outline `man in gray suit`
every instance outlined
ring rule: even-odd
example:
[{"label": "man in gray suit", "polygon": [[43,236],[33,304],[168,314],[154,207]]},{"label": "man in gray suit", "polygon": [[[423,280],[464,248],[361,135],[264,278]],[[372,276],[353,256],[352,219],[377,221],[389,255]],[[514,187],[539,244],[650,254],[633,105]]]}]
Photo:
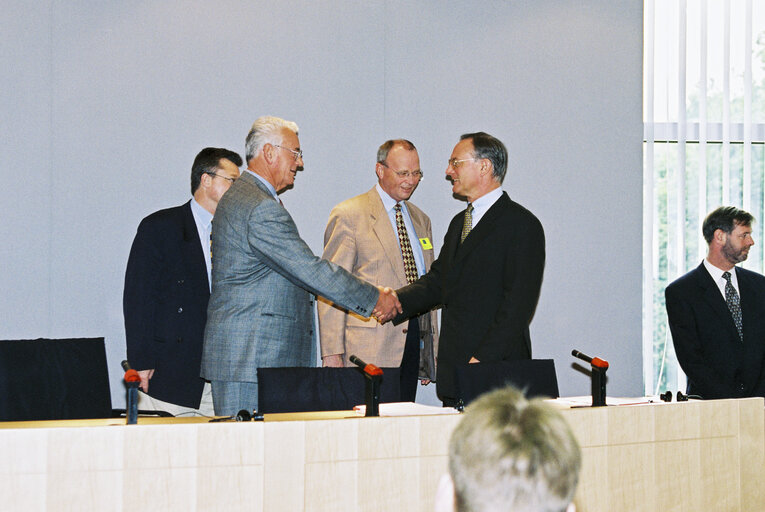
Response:
[{"label": "man in gray suit", "polygon": [[246,139],[247,168],[219,202],[212,232],[212,291],[209,303],[201,370],[201,376],[211,381],[215,414],[231,415],[242,409],[257,409],[257,367],[312,366],[313,323],[312,292],[364,317],[374,316],[383,323],[402,310],[393,290],[379,288],[355,277],[340,267],[316,256],[300,237],[293,220],[276,195],[294,184],[295,173],[303,164],[296,123],[265,115],[255,121]]}]

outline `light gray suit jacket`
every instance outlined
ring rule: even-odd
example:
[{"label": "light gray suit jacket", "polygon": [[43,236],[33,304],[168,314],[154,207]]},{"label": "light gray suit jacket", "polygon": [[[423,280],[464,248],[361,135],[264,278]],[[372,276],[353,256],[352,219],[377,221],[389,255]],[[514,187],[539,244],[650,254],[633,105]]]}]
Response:
[{"label": "light gray suit jacket", "polygon": [[263,183],[245,171],[224,195],[218,204],[213,226],[212,253],[213,257],[212,292],[209,303],[201,370],[202,377],[211,380],[255,382],[257,367],[312,366],[313,331],[311,292],[366,317],[371,315],[379,294],[376,287],[357,278],[338,266],[315,256],[300,236],[292,218],[283,206],[277,202]]}]

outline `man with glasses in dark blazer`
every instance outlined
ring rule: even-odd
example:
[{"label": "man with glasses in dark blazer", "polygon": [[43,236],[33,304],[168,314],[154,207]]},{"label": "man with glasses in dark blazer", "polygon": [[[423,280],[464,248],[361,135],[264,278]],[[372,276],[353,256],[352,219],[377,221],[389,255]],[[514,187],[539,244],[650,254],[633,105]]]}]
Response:
[{"label": "man with glasses in dark blazer", "polygon": [[123,302],[128,360],[140,375],[139,409],[162,410],[174,415],[185,414],[214,415],[210,385],[199,376],[206,314],[211,282],[210,230],[219,200],[237,178],[242,160],[239,155],[226,149],[209,147],[202,150],[194,160],[191,173],[191,200],[180,206],[158,211],[145,218],[140,224],[131,249],[126,272]]}]

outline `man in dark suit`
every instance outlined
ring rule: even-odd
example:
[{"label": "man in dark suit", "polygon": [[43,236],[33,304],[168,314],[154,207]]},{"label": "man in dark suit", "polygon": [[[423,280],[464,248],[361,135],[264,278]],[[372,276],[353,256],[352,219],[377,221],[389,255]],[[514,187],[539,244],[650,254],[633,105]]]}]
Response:
[{"label": "man in dark suit", "polygon": [[687,377],[687,393],[707,399],[765,396],[765,279],[762,275],[736,266],[747,258],[750,247],[754,244],[751,225],[754,217],[747,212],[731,206],[717,208],[707,216],[702,227],[703,235],[708,245],[708,255],[700,265],[669,285],[665,292],[667,315],[677,358]]},{"label": "man in dark suit", "polygon": [[441,331],[437,362],[437,391],[446,406],[456,404],[455,367],[470,363],[531,358],[529,326],[539,298],[545,261],[545,240],[542,225],[531,212],[511,200],[501,187],[507,168],[507,150],[500,140],[482,132],[463,135],[451,154],[446,172],[456,196],[468,199],[468,208],[453,218],[448,228],[440,254],[427,273],[417,281],[396,291],[404,311],[394,321],[399,323],[412,316],[442,305]]},{"label": "man in dark suit", "polygon": [[191,190],[193,198],[183,205],[155,212],[142,220],[132,246],[126,272],[123,302],[128,360],[140,375],[139,409],[163,410],[176,415],[193,411],[205,415],[213,415],[211,388],[199,375],[206,313],[210,291],[210,236],[211,222],[219,200],[238,176],[242,159],[237,153],[221,148],[205,148],[196,157],[191,170]]},{"label": "man in dark suit", "polygon": [[252,410],[258,408],[257,367],[313,366],[314,361],[313,293],[364,317],[375,315],[380,321],[390,320],[401,308],[391,288],[382,289],[357,278],[339,266],[317,257],[300,237],[295,224],[277,194],[293,185],[297,171],[303,164],[297,124],[276,117],[264,116],[255,121],[246,139],[247,168],[219,204],[213,236],[213,289],[208,308],[208,320],[205,332],[201,375],[211,381],[216,415],[231,415],[242,409]]}]

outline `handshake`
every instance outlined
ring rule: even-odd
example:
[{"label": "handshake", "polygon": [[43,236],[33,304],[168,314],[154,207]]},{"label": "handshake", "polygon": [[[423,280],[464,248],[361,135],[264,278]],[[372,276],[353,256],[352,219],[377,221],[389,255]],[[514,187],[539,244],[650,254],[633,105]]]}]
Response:
[{"label": "handshake", "polygon": [[372,315],[381,325],[395,317],[398,313],[402,313],[403,310],[395,292],[391,287],[384,287],[377,286],[380,291],[378,300],[373,310]]}]

